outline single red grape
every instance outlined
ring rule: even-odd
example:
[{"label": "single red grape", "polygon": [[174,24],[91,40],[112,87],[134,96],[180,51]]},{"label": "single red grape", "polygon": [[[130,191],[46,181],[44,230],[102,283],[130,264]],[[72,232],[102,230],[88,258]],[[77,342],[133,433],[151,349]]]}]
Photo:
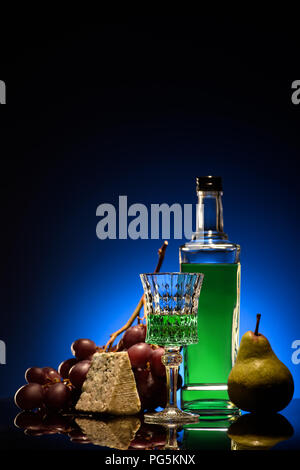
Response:
[{"label": "single red grape", "polygon": [[128,349],[133,345],[142,342],[144,342],[146,337],[146,326],[142,324],[138,324],[140,325],[135,325],[127,329],[124,334],[122,338],[123,342],[123,348]]},{"label": "single red grape", "polygon": [[136,368],[140,367],[141,368],[145,367],[150,358],[150,357],[152,353],[152,349],[149,344],[141,342],[133,345],[127,350],[132,367]]},{"label": "single red grape", "polygon": [[69,370],[70,372],[71,367],[77,363],[78,363],[78,359],[74,358],[70,358],[60,363],[59,367],[58,368],[58,372],[63,379],[68,378]]},{"label": "single red grape", "polygon": [[156,376],[160,377],[164,377],[166,374],[166,369],[164,365],[161,360],[161,359],[165,352],[164,348],[160,347],[154,350],[153,350],[150,358],[150,362],[151,370]]},{"label": "single red grape", "polygon": [[43,388],[40,384],[32,383],[28,383],[17,390],[17,391],[14,397],[14,401],[17,406],[21,409],[26,410],[30,410],[41,407],[43,403]]},{"label": "single red grape", "polygon": [[89,339],[78,339],[72,343],[71,347],[71,351],[74,356],[79,360],[83,360],[87,359],[96,352],[97,347],[95,342]]},{"label": "single red grape", "polygon": [[71,392],[69,388],[66,384],[62,383],[55,383],[48,387],[45,393],[44,400],[45,405],[49,408],[58,410],[64,408],[67,404],[71,396]]},{"label": "single red grape", "polygon": [[42,368],[38,367],[30,367],[32,368],[28,368],[25,373],[25,378],[28,383],[37,383],[42,385],[46,383],[47,379],[45,371]]},{"label": "single red grape", "polygon": [[140,398],[147,395],[148,386],[147,383],[150,372],[148,369],[137,368],[134,372],[135,379],[137,388]]},{"label": "single red grape", "polygon": [[69,372],[69,378],[73,386],[77,388],[81,389],[82,386],[86,378],[86,376],[91,364],[91,362],[87,360],[82,360],[84,361],[80,361],[71,368]]},{"label": "single red grape", "polygon": [[58,372],[58,371],[51,367],[43,367],[42,371],[43,370],[46,376],[47,381],[55,382],[60,381],[61,381],[62,378]]},{"label": "single red grape", "polygon": [[165,380],[157,377],[152,374],[150,370],[138,368],[134,372],[136,383],[137,388],[141,403],[142,410],[147,409],[154,409],[159,406],[163,400],[165,395],[165,391],[166,387]]}]

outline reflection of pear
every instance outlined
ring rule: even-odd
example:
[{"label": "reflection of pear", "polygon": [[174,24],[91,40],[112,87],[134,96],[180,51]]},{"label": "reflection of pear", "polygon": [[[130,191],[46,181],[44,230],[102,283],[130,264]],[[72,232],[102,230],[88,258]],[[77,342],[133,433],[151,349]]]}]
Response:
[{"label": "reflection of pear", "polygon": [[138,417],[130,416],[126,416],[122,417],[106,418],[100,419],[84,417],[76,418],[76,422],[87,437],[93,444],[122,450],[126,450],[129,446],[139,428],[140,428],[141,422]]},{"label": "reflection of pear", "polygon": [[263,415],[259,414],[251,413],[240,416],[229,428],[227,434],[232,440],[234,450],[268,450],[280,442],[289,439],[293,434],[293,428],[287,419],[281,415],[276,413]]},{"label": "reflection of pear", "polygon": [[258,314],[257,323],[255,332],[249,331],[243,335],[238,352],[237,358],[228,378],[228,392],[230,399],[236,406],[245,411],[256,412],[276,412],[281,410],[286,407],[293,397],[294,387],[293,378],[289,370],[277,357],[273,351],[269,342],[266,337],[258,333],[260,314]]}]

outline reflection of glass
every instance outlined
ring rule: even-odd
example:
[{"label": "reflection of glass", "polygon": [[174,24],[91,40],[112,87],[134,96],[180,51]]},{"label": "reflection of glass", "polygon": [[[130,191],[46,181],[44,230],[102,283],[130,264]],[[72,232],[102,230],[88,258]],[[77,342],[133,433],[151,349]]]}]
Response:
[{"label": "reflection of glass", "polygon": [[179,447],[177,439],[177,434],[178,424],[174,424],[168,423],[169,424],[164,424],[164,426],[166,430],[166,442],[164,447],[162,448],[165,450],[179,450]]},{"label": "reflection of glass", "polygon": [[145,415],[145,421],[154,423],[164,422],[175,423],[197,421],[199,417],[195,414],[183,412],[177,408],[177,385],[178,369],[182,359],[180,352],[180,346],[198,343],[197,325],[198,301],[203,278],[203,274],[177,273],[159,273],[157,274],[140,274],[145,294],[147,319],[147,331],[146,342],[160,345],[165,347],[165,353],[162,357],[162,361],[166,368],[168,396],[167,405],[163,411]]}]

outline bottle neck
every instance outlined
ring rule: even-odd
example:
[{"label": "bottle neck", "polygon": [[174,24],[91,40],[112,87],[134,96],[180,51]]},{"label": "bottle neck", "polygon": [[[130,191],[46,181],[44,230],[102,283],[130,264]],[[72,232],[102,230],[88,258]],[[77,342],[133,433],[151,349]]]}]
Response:
[{"label": "bottle neck", "polygon": [[196,224],[196,231],[193,235],[193,240],[203,239],[208,240],[227,240],[228,238],[226,234],[223,230],[223,218],[222,191],[197,191],[198,198]]}]

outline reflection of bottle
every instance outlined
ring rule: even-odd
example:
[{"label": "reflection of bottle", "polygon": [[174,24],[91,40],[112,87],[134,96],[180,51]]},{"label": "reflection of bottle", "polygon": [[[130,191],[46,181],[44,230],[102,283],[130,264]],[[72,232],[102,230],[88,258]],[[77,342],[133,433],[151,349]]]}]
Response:
[{"label": "reflection of bottle", "polygon": [[183,427],[184,431],[181,449],[198,450],[231,450],[231,440],[228,436],[227,431],[234,419],[232,416],[230,419],[206,420],[202,420],[200,419],[198,423],[185,425]]},{"label": "reflection of bottle", "polygon": [[239,338],[240,261],[239,263],[240,246],[229,242],[227,236],[223,231],[222,182],[220,177],[207,176],[197,178],[197,191],[198,197],[196,231],[193,235],[192,240],[180,248],[180,263],[182,272],[197,272],[205,274],[199,301],[198,318],[198,328],[199,340],[198,344],[187,346],[184,350],[184,375],[185,383],[181,394],[182,408],[192,410],[201,410],[211,414],[230,413],[234,412],[234,407],[229,401],[227,390],[227,379],[236,356]]}]

